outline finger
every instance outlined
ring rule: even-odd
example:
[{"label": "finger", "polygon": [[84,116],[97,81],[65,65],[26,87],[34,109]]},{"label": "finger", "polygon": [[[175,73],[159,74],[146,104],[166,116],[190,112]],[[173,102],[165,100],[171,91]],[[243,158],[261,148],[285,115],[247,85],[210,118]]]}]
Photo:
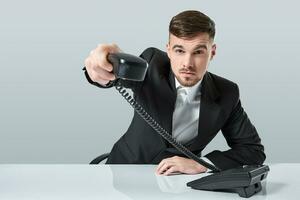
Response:
[{"label": "finger", "polygon": [[103,50],[104,50],[110,53],[115,53],[122,52],[120,48],[115,44],[111,44],[109,45],[105,45],[103,46]]},{"label": "finger", "polygon": [[166,158],[161,161],[157,167],[157,171],[156,169],[157,173],[163,165],[168,162],[174,162],[174,158],[176,158],[176,156],[174,156],[172,157]]},{"label": "finger", "polygon": [[115,76],[113,74],[102,69],[98,69],[96,72],[94,68],[89,69],[91,68],[86,67],[88,73],[91,80],[95,82],[97,82],[101,84],[103,84],[103,82],[107,82],[106,83],[110,81],[110,80],[114,80],[115,78]]},{"label": "finger", "polygon": [[93,81],[98,83],[99,83],[99,84],[104,86],[109,83],[109,80],[100,80],[96,81]]},{"label": "finger", "polygon": [[91,52],[93,52],[88,59],[89,61],[89,66],[95,68],[101,68],[106,70],[107,71],[111,72],[113,69],[113,68],[112,64],[108,62],[107,57],[107,53],[103,52],[95,51],[95,50]]},{"label": "finger", "polygon": [[95,74],[91,79],[95,82],[101,83],[101,84],[105,83],[105,84],[109,82],[110,80],[111,82],[111,79],[104,77],[100,74]]},{"label": "finger", "polygon": [[162,160],[158,165],[156,169],[157,174],[158,173],[161,167],[164,165],[165,161],[166,160]]},{"label": "finger", "polygon": [[169,162],[170,158],[165,158],[167,159],[163,159],[159,164],[157,167],[157,170],[155,171],[159,172],[164,165],[168,162]]},{"label": "finger", "polygon": [[164,172],[170,168],[170,165],[169,165],[165,163],[160,169],[158,172],[158,174],[161,174],[159,175],[164,174]]},{"label": "finger", "polygon": [[109,53],[114,53],[119,52],[121,51],[118,46],[114,44],[110,45],[103,45],[99,44],[96,50],[97,51],[93,51],[92,54],[97,62],[100,66],[108,71],[112,71],[113,70],[113,66],[111,64],[108,60],[107,57]]},{"label": "finger", "polygon": [[99,50],[107,52],[111,53],[114,53],[121,52],[121,50],[117,45],[113,43],[114,44],[98,44],[97,49],[101,49]]},{"label": "finger", "polygon": [[85,63],[89,74],[92,73],[93,73],[94,76],[99,75],[104,79],[110,80],[114,80],[115,79],[115,75],[112,72],[108,71],[98,64],[100,63],[96,61],[95,58],[88,58],[90,59],[86,59]]},{"label": "finger", "polygon": [[167,170],[164,172],[166,173],[162,174],[167,176],[175,172],[178,172],[177,167],[178,166],[173,166],[171,167]]},{"label": "finger", "polygon": [[165,163],[164,163],[158,168],[157,168],[156,172],[157,174],[161,174],[162,173],[164,169]]},{"label": "finger", "polygon": [[109,55],[107,54],[100,54],[102,55],[98,55],[97,60],[98,65],[102,68],[110,72],[113,70],[113,66],[112,65],[108,60],[107,56]]},{"label": "finger", "polygon": [[171,167],[175,165],[175,163],[171,162],[167,162],[160,168],[159,173],[159,174],[163,174]]},{"label": "finger", "polygon": [[99,75],[98,76],[98,78],[102,79],[111,80],[115,80],[116,78],[114,74],[112,73],[114,72],[109,72],[104,69],[98,67],[93,69],[95,74]]}]

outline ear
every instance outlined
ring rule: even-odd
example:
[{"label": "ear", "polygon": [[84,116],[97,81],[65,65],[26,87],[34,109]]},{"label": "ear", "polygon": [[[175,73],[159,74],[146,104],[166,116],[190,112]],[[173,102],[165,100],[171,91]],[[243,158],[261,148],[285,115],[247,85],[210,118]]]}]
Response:
[{"label": "ear", "polygon": [[216,54],[216,44],[213,44],[212,47],[211,51],[211,55],[210,60],[214,59],[213,58]]},{"label": "ear", "polygon": [[166,45],[167,54],[170,59],[170,44],[168,42]]}]

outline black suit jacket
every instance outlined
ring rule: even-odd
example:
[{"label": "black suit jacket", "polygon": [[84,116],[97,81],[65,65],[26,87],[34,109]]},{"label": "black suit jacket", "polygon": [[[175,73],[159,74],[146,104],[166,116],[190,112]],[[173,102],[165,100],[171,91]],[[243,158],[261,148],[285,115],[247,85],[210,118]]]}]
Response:
[{"label": "black suit jacket", "polygon": [[[216,135],[221,130],[230,148],[229,150],[221,152],[217,150],[206,155],[204,155],[220,169],[226,169],[243,165],[252,164],[262,164],[265,159],[264,149],[259,136],[255,128],[251,123],[241,105],[239,97],[239,92],[237,84],[207,71],[203,78],[201,90],[201,106],[199,119],[198,134],[192,141],[185,145],[190,150],[201,157],[201,152],[206,146]],[[172,119],[176,98],[175,78],[170,66],[170,62],[165,52],[159,50],[154,48],[148,48],[140,56],[150,64],[144,82],[125,81],[121,81],[124,86],[132,89],[135,98],[153,118],[157,120],[171,135],[172,133]],[[170,145],[157,133],[135,112],[133,119],[126,133],[116,142],[111,151],[107,163],[112,164],[158,164],[162,159],[176,155],[184,156]],[[86,71],[86,76],[90,83],[100,87],[102,86],[91,81]]]}]

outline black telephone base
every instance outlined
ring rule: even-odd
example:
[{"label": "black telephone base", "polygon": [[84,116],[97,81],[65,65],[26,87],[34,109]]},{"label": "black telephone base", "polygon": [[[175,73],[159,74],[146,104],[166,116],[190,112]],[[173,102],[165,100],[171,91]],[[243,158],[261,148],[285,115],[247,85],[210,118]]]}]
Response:
[{"label": "black telephone base", "polygon": [[262,189],[262,187],[261,182],[257,182],[259,183],[256,183],[247,187],[237,188],[235,190],[239,195],[240,196],[245,198],[249,198],[250,197],[256,193],[260,192]]},{"label": "black telephone base", "polygon": [[263,165],[261,166],[248,166],[232,169],[227,170],[215,173],[193,181],[187,183],[187,187],[188,186],[194,189],[201,190],[214,191],[227,192],[231,192],[238,193],[242,197],[248,198],[262,190],[261,181],[266,178],[269,170],[269,166]]},{"label": "black telephone base", "polygon": [[[247,187],[241,187],[229,189],[209,190],[206,191],[226,192],[233,193],[237,193],[240,197],[247,198],[248,198],[261,191],[262,189],[262,187],[261,182],[257,182],[259,183],[256,183]],[[203,190],[207,190],[205,189],[200,189]],[[198,188],[194,188],[192,189],[196,189]]]}]

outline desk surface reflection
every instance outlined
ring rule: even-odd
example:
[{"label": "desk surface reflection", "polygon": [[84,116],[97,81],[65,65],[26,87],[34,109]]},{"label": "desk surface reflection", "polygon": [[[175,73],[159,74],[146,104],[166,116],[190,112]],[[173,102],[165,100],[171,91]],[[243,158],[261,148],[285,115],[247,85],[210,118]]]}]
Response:
[{"label": "desk surface reflection", "polygon": [[[156,165],[61,165],[57,165],[3,164],[0,167],[0,199],[7,199],[11,200],[22,199],[52,199],[73,199],[71,200],[82,199],[88,200],[93,199],[122,199],[127,200],[131,199],[135,200],[150,199],[173,199],[194,199],[198,198],[211,199],[240,199],[239,195],[234,193],[215,192],[194,190],[186,186],[186,183],[195,179],[208,175],[209,174],[160,176],[155,174]],[[298,199],[300,195],[300,179],[298,178],[300,169],[300,164],[271,164],[270,170],[267,180],[262,182],[263,190],[251,198],[252,200],[257,199],[270,199],[274,200],[279,199]]]}]

